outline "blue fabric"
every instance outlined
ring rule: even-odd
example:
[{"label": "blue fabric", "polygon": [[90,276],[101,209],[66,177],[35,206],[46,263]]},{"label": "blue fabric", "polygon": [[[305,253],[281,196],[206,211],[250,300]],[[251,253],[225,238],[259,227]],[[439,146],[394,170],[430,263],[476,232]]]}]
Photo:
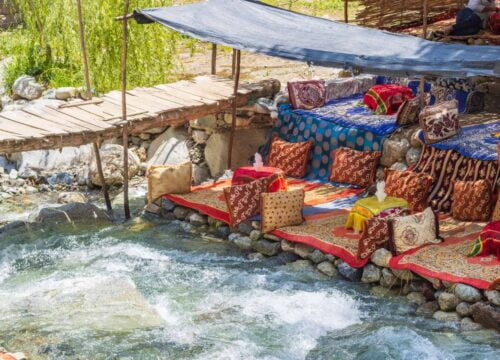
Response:
[{"label": "blue fabric", "polygon": [[[346,127],[352,127],[372,132],[377,135],[387,135],[391,134],[399,127],[396,123],[397,115],[377,115],[371,110],[359,103],[363,101],[363,94],[358,94],[350,97],[332,100],[328,102],[325,106],[311,110],[293,110],[293,112],[301,116],[310,116]],[[285,105],[290,109],[291,105]]]},{"label": "blue fabric", "polygon": [[300,14],[252,0],[210,0],[187,5],[139,10],[135,12],[135,19],[141,23],[157,22],[181,33],[204,41],[227,46],[236,49],[261,53],[266,55],[307,62],[318,66],[349,67],[366,73],[398,76],[467,77],[482,75],[500,77],[500,47],[439,43],[413,36],[393,33]]},{"label": "blue fabric", "polygon": [[[438,143],[432,144],[430,146],[443,150],[452,150],[456,151],[464,156],[481,160],[492,160],[496,161],[498,158],[497,144],[486,140],[489,138],[492,139],[491,134],[500,131],[500,121],[491,123],[467,126],[461,129],[460,133],[453,137]],[[423,142],[423,132],[420,132],[420,138]]]},{"label": "blue fabric", "polygon": [[[279,107],[278,119],[272,131],[272,133],[287,141],[296,142],[307,141],[313,138],[314,144],[311,159],[308,166],[307,179],[327,180],[329,177],[331,165],[333,161],[332,156],[332,151],[340,147],[349,147],[357,150],[374,151],[381,151],[385,137],[363,129],[351,127],[347,127],[325,120],[313,115],[296,113],[290,106],[284,105]],[[267,154],[266,148],[262,148],[263,154]]]},{"label": "blue fabric", "polygon": [[339,199],[326,203],[313,206],[305,206],[303,212],[304,210],[304,215],[314,215],[341,209],[350,209],[354,206],[355,202],[367,196],[367,192],[363,192],[363,193]]}]

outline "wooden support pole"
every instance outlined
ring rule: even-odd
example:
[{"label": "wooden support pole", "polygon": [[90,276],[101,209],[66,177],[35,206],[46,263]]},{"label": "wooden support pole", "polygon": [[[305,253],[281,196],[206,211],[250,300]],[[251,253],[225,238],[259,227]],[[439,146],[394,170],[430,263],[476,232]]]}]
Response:
[{"label": "wooden support pole", "polygon": [[231,79],[234,79],[236,71],[236,57],[237,50],[235,49],[233,49],[232,56],[232,64]]},{"label": "wooden support pole", "polygon": [[[129,175],[128,170],[129,166],[128,161],[128,137],[129,135],[128,130],[126,101],[127,79],[128,32],[128,22],[126,18],[123,22],[122,65],[122,110],[123,132],[123,183],[124,209],[125,217],[128,221],[131,217],[129,203]],[[128,15],[129,5],[129,0],[124,0],[124,16]]]},{"label": "wooden support pole", "polygon": [[422,0],[423,12],[423,38],[426,39],[427,37],[428,19],[428,0]]},{"label": "wooden support pole", "polygon": [[345,23],[349,23],[349,19],[348,4],[348,0],[344,0],[344,19]]},{"label": "wooden support pole", "polygon": [[[87,102],[92,101],[92,92],[91,88],[90,75],[87,52],[86,47],[84,26],[83,15],[81,0],[77,0],[77,4],[79,25],[79,29],[81,49],[83,58],[84,72],[85,81],[86,85],[86,96]],[[102,184],[102,189],[104,196],[107,209],[111,214],[113,210],[109,195],[108,189],[104,175],[98,143],[94,141],[93,145],[99,177]]]},{"label": "wooden support pole", "polygon": [[420,104],[422,109],[426,106],[426,102],[425,83],[425,77],[422,77],[420,80],[419,86],[420,100]]},{"label": "wooden support pole", "polygon": [[217,46],[216,44],[212,44],[212,52],[211,69],[211,73],[212,75],[216,75],[216,71],[217,55]]},{"label": "wooden support pole", "polygon": [[232,157],[234,138],[235,134],[236,122],[236,117],[237,97],[239,85],[241,68],[241,51],[236,49],[235,64],[234,90],[234,96],[232,110],[232,124],[231,128],[229,145],[228,154],[228,169],[232,169]]}]

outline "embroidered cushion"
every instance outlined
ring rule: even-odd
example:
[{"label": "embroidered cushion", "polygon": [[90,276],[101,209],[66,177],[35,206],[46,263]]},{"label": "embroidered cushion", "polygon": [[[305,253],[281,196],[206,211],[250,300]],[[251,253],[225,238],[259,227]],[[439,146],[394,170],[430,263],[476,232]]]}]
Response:
[{"label": "embroidered cushion", "polygon": [[268,190],[269,182],[274,180],[275,175],[266,178],[258,179],[246,184],[228,187],[223,189],[224,194],[229,213],[230,221],[230,226],[234,227],[251,217],[259,214],[260,208],[260,195]]},{"label": "embroidered cushion", "polygon": [[306,81],[288,82],[288,90],[291,103],[294,109],[306,109],[308,110],[324,106],[326,98],[326,90],[325,81],[313,80],[311,81]]},{"label": "embroidered cushion", "polygon": [[275,136],[272,141],[268,157],[268,166],[278,168],[284,171],[286,175],[299,178],[305,177],[307,172],[307,166],[313,145],[313,141],[291,143],[280,139],[276,136]]},{"label": "embroidered cushion", "polygon": [[410,88],[395,84],[383,84],[381,85],[376,85],[370,88],[363,97],[364,104],[371,108],[376,113],[382,115],[386,114],[389,115],[395,114],[399,108],[406,100],[414,98],[414,95]]},{"label": "embroidered cushion", "polygon": [[491,208],[492,200],[491,185],[488,180],[480,180],[476,181],[455,181],[453,189],[452,216],[456,219],[466,221],[489,221],[491,214]]},{"label": "embroidered cushion", "polygon": [[432,185],[433,179],[431,175],[411,172],[412,171],[398,171],[390,169],[386,169],[385,190],[388,196],[403,198],[409,203],[411,210],[415,212],[422,211],[428,206],[428,200],[430,189]]},{"label": "embroidered cushion", "polygon": [[343,147],[332,151],[333,162],[331,168],[330,181],[335,182],[357,185],[363,187],[367,187],[374,183],[379,159],[381,155],[381,152],[359,151],[349,148]]},{"label": "embroidered cushion", "polygon": [[460,128],[458,117],[458,100],[452,100],[436,105],[425,107],[419,115],[421,129],[423,129],[425,142],[428,144],[439,142],[455,135],[459,132]]},{"label": "embroidered cushion", "polygon": [[401,105],[397,113],[397,119],[396,123],[401,126],[406,126],[415,124],[419,122],[419,115],[421,108],[420,102],[420,98],[415,97],[415,98],[407,100]]},{"label": "embroidered cushion", "polygon": [[492,255],[496,256],[500,261],[500,221],[496,221],[489,224],[482,230],[479,237],[474,244],[473,247],[468,255],[469,257],[478,256],[482,257]]},{"label": "embroidered cushion", "polygon": [[358,244],[358,250],[357,254],[358,258],[362,259],[370,257],[374,251],[380,248],[385,247],[389,240],[389,220],[394,219],[401,216],[405,216],[409,215],[409,211],[407,209],[399,208],[393,208],[383,211],[374,217],[365,220],[365,226],[360,240]]},{"label": "embroidered cushion", "polygon": [[261,198],[261,231],[264,233],[268,233],[278,228],[288,226],[300,225],[303,221],[303,212],[305,193],[303,189],[293,191],[270,193],[262,193]]},{"label": "embroidered cushion", "polygon": [[421,212],[416,214],[398,218],[390,221],[390,247],[394,254],[400,254],[415,248],[428,244],[436,244],[441,242],[441,238],[439,236],[439,225],[437,217],[430,207]]},{"label": "embroidered cushion", "polygon": [[147,171],[148,187],[148,201],[150,205],[165,194],[182,194],[189,193],[191,189],[192,177],[192,166],[191,162],[178,165],[150,165]]},{"label": "embroidered cushion", "polygon": [[492,217],[492,221],[500,221],[500,195],[497,200],[496,205],[494,209]]}]

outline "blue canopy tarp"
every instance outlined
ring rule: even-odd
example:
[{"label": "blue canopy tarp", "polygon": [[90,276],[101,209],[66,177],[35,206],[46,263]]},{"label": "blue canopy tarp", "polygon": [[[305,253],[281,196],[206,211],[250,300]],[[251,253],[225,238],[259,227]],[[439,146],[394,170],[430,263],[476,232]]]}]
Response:
[{"label": "blue canopy tarp", "polygon": [[399,34],[337,22],[301,14],[278,8],[254,0],[208,0],[204,2],[186,5],[137,10],[134,17],[140,22],[156,22],[182,33],[201,40],[234,48],[288,59],[308,62],[319,66],[350,67],[369,73],[413,77],[431,76],[448,77],[466,77],[482,75],[500,77],[500,46],[471,46],[433,42],[412,36]]}]

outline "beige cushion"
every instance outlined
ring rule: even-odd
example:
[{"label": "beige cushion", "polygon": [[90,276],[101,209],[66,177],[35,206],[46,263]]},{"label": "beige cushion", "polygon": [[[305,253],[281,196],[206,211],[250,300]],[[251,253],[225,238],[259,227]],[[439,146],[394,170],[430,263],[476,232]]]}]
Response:
[{"label": "beige cushion", "polygon": [[439,227],[436,215],[430,207],[420,213],[395,219],[391,221],[391,244],[393,251],[399,254],[426,244],[434,244],[442,242],[439,236]]},{"label": "beige cushion", "polygon": [[189,193],[191,189],[192,164],[189,162],[179,165],[151,165],[148,169],[147,173],[148,183],[148,202],[152,203],[159,199],[162,196],[166,194],[182,194]]},{"label": "beige cushion", "polygon": [[261,231],[264,233],[268,233],[278,228],[287,226],[300,225],[303,221],[303,212],[305,192],[301,188],[301,190],[283,192],[265,193],[261,193]]}]

